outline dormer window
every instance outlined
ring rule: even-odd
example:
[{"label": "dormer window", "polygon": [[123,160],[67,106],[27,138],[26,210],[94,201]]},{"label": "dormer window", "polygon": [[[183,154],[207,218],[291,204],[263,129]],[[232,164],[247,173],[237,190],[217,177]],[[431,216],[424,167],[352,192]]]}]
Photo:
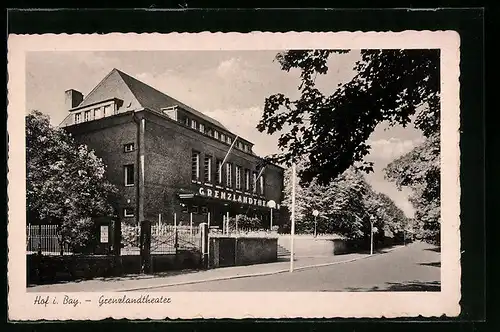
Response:
[{"label": "dormer window", "polygon": [[226,135],[221,133],[220,138],[221,141],[225,142],[226,138]]},{"label": "dormer window", "polygon": [[89,110],[87,111],[85,111],[84,114],[84,121],[86,122],[91,120],[91,111]]},{"label": "dormer window", "polygon": [[197,130],[197,121],[193,119],[191,122],[191,128]]},{"label": "dormer window", "polygon": [[178,120],[178,116],[177,107],[178,109],[177,105],[173,106],[172,106],[164,108],[161,109],[163,114],[164,114],[170,118],[176,121]]},{"label": "dormer window", "polygon": [[95,108],[94,111],[94,119],[98,119],[102,117],[102,113],[101,108]]},{"label": "dormer window", "polygon": [[[103,107],[103,110],[104,116],[108,116],[112,115],[111,110],[111,105],[107,105]],[[113,114],[117,114],[116,110]]]},{"label": "dormer window", "polygon": [[232,142],[232,138],[229,136],[227,136],[227,138],[226,142],[229,144],[233,143]]},{"label": "dormer window", "polygon": [[219,132],[216,130],[214,130],[214,138],[218,140],[219,138]]},{"label": "dormer window", "polygon": [[200,123],[199,126],[199,131],[203,133],[205,133],[205,128],[204,124]]}]

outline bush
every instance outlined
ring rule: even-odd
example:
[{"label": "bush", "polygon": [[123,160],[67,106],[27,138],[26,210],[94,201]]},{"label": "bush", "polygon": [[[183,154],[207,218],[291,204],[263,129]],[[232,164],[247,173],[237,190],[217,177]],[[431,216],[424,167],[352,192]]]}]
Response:
[{"label": "bush", "polygon": [[85,218],[77,220],[66,222],[59,226],[59,232],[62,237],[62,240],[69,245],[71,251],[75,253],[87,253],[92,251],[94,246],[96,243],[95,229],[95,225],[94,221],[90,218]]},{"label": "bush", "polygon": [[137,247],[139,246],[140,238],[140,227],[125,224],[121,224],[121,239],[123,247],[127,248],[128,247]]},{"label": "bush", "polygon": [[256,217],[251,217],[244,215],[238,215],[235,217],[230,217],[229,220],[229,230],[231,231],[235,231],[236,229],[236,221],[238,225],[238,231],[254,231],[263,230],[263,226],[261,222],[261,220]]}]

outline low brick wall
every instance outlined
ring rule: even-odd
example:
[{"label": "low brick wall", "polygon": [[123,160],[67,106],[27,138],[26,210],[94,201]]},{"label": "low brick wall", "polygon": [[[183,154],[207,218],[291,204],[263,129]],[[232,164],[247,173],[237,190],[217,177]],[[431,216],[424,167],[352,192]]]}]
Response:
[{"label": "low brick wall", "polygon": [[[298,257],[329,256],[334,255],[344,254],[349,252],[346,241],[342,239],[328,238],[320,238],[322,237],[315,238],[311,236],[294,236],[294,252],[297,258]],[[279,236],[279,245],[288,250],[291,250],[290,235]]]},{"label": "low brick wall", "polygon": [[230,266],[236,266],[276,262],[277,260],[277,247],[278,242],[277,238],[240,237],[216,237],[210,239],[209,258],[209,267],[214,268]]},{"label": "low brick wall", "polygon": [[235,265],[246,265],[263,263],[276,262],[277,260],[277,239],[265,238],[236,238],[236,248]]},{"label": "low brick wall", "polygon": [[[114,277],[129,274],[136,274],[140,273],[141,267],[141,260],[139,255],[114,256],[98,255],[40,256],[36,255],[27,255],[27,284],[50,283],[83,279],[90,279],[100,277]],[[195,252],[187,251],[179,251],[177,255],[152,255],[152,273],[163,272],[171,270],[178,270],[201,267],[201,256]]]}]

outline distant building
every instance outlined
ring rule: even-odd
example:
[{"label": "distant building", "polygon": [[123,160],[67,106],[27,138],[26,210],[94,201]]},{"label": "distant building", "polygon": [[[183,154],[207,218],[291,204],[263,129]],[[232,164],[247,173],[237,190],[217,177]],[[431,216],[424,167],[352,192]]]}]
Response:
[{"label": "distant building", "polygon": [[[185,223],[191,220],[196,224],[210,220],[211,225],[222,225],[223,216],[241,214],[257,216],[268,226],[271,211],[267,206],[268,200],[274,200],[277,204],[272,224],[279,224],[279,212],[283,189],[283,168],[271,164],[266,166],[255,185],[263,159],[252,153],[253,144],[228,130],[223,124],[114,68],[86,97],[76,90],[65,91],[66,104],[69,114],[61,124],[78,142],[88,145],[106,164],[107,178],[118,187],[121,194],[118,213],[121,220],[130,224],[138,223],[144,220],[173,224],[174,213],[178,223]],[[219,167],[232,144],[233,147],[220,173]]]}]

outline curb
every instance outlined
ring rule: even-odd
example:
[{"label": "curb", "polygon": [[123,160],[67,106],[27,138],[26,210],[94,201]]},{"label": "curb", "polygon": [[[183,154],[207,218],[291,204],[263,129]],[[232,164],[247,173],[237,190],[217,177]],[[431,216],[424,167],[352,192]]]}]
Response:
[{"label": "curb", "polygon": [[[114,290],[116,292],[121,292],[136,291],[159,288],[201,283],[208,282],[228,280],[253,277],[272,275],[284,273],[289,271],[289,269],[284,269],[280,270],[270,271],[264,272],[252,273],[219,277],[208,278],[188,281],[184,281],[168,283],[156,285],[122,289]],[[349,260],[334,262],[311,265],[294,268],[294,271],[299,271],[307,269],[328,266],[346,263],[369,258],[379,256],[400,248],[405,247],[403,246],[399,247],[396,247],[382,253],[355,258]]]}]

